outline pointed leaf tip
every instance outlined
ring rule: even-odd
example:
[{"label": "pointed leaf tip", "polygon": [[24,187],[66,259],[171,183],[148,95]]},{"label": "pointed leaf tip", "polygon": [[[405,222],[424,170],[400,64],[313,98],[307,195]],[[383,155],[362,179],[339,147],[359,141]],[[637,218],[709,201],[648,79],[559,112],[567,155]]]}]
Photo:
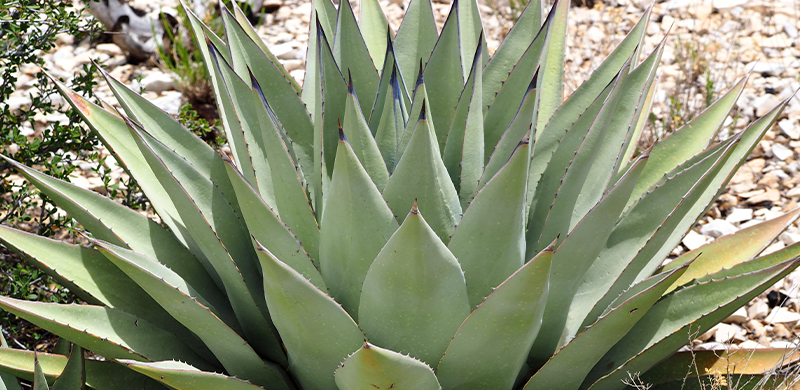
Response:
[{"label": "pointed leaf tip", "polygon": [[537,85],[540,68],[540,67],[537,66],[531,81],[528,87],[527,93],[535,89]]},{"label": "pointed leaf tip", "polygon": [[414,203],[410,212],[410,213],[415,215],[419,215],[419,211],[417,201],[417,199],[415,199]]},{"label": "pointed leaf tip", "polygon": [[424,71],[423,61],[421,57],[420,59],[420,63],[417,80],[416,79],[415,89],[419,87],[420,85],[424,84],[423,69]]},{"label": "pointed leaf tip", "polygon": [[352,77],[350,69],[348,67],[348,85],[347,83],[348,90],[348,94],[352,95],[356,95],[355,91]]},{"label": "pointed leaf tip", "polygon": [[349,142],[348,141],[343,131],[342,126],[340,121],[338,123],[339,141]]}]

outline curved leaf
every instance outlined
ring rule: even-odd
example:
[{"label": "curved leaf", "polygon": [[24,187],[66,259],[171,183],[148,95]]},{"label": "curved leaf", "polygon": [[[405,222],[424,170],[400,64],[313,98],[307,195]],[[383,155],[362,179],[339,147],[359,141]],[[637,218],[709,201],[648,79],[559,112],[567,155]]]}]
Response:
[{"label": "curved leaf", "polygon": [[693,257],[697,257],[686,273],[671,286],[666,292],[670,292],[694,279],[702,277],[751,259],[767,247],[779,234],[796,221],[800,213],[800,209],[797,208],[780,216],[739,231],[733,234],[721,237],[709,244],[683,254],[664,267],[665,270],[672,269]]},{"label": "curved leaf", "polygon": [[58,277],[77,289],[71,290],[91,304],[104,305],[133,314],[177,335],[186,334],[186,329],[169,316],[146,292],[96,250],[65,243],[21,231],[0,225],[0,239],[5,244],[15,249],[27,257],[43,270]]},{"label": "curved leaf", "polygon": [[582,388],[605,389],[618,388],[619,381],[629,372],[642,372],[646,371],[684,345],[694,332],[704,332],[722,320],[800,265],[800,258],[795,258],[772,267],[737,276],[700,283],[676,291],[666,296],[650,309],[640,321],[594,367],[583,383]]},{"label": "curved leaf", "polygon": [[738,81],[727,93],[688,123],[659,142],[650,149],[651,161],[643,174],[639,184],[632,195],[632,200],[637,199],[661,179],[665,172],[669,172],[684,162],[702,151],[710,144],[737,101],[743,90],[749,77],[746,76]]},{"label": "curved leaf", "polygon": [[[637,292],[624,300],[579,334],[556,353],[549,360],[525,385],[525,389],[534,389],[538,388],[572,390],[578,388],[585,377],[591,369],[605,354],[614,345],[636,324],[662,295],[665,290],[686,271],[686,265],[661,275],[653,276],[653,281],[647,284],[647,288]],[[568,372],[566,376],[558,374]]]},{"label": "curved leaf", "polygon": [[618,217],[647,160],[646,156],[641,158],[619,183],[596,205],[570,233],[556,250],[553,259],[550,275],[550,290],[540,335],[531,351],[531,358],[535,362],[534,366],[541,366],[559,348],[580,330],[580,324],[583,318],[575,319],[584,315],[580,311],[589,309],[579,306],[573,309],[576,299],[575,291],[584,275],[596,260],[597,254],[604,248],[607,237],[611,234],[611,226]]},{"label": "curved leaf", "polygon": [[219,360],[229,373],[265,386],[272,386],[276,388],[288,388],[281,378],[281,368],[268,365],[237,332],[214,315],[203,301],[194,297],[193,288],[167,269],[136,253],[108,244],[96,243],[109,259],[151,294],[170,314],[198,336]]},{"label": "curved leaf", "polygon": [[[195,202],[197,198],[213,202],[221,202],[221,198],[202,193],[212,189],[203,185],[203,180],[191,169],[185,169],[180,172],[186,175],[179,182],[161,158],[176,158],[156,140],[150,138],[146,141],[147,134],[140,134],[131,128],[131,133],[137,135],[135,141],[147,159],[152,170],[157,176],[163,186],[168,190],[186,223],[186,228],[193,236],[198,237],[197,242],[211,263],[209,265],[220,277],[237,318],[248,340],[252,342],[255,349],[274,361],[281,362],[284,357],[276,336],[267,330],[271,329],[268,321],[266,308],[259,308],[259,302],[266,307],[263,297],[263,287],[253,285],[260,278],[255,264],[250,263],[257,257],[254,251],[251,258],[246,254],[237,258],[240,262],[235,263],[230,253],[217,234],[218,230],[213,229],[208,218],[200,210]],[[224,232],[238,241],[248,239],[246,228],[242,229],[244,236],[235,236],[240,228],[237,221],[221,220],[227,226],[233,226],[237,229]],[[240,241],[238,249],[242,251],[254,249],[249,241],[246,249]],[[213,216],[213,210],[217,207],[206,208],[207,215]],[[154,151],[151,146],[159,147],[160,155]],[[196,192],[196,196],[190,196],[190,191]]]},{"label": "curved leaf", "polygon": [[[99,194],[51,177],[12,161],[6,160],[13,165],[40,190],[74,218],[96,238],[119,245],[123,245],[152,258],[171,268],[189,282],[201,289],[203,294],[210,298],[223,299],[223,294],[216,286],[215,282],[193,254],[186,249],[168,230],[143,215]],[[111,271],[90,271],[89,274],[104,275]],[[72,271],[58,267],[59,273]],[[120,288],[127,296],[131,290]],[[102,284],[101,278],[96,278],[95,283]],[[140,311],[119,307],[134,313]],[[109,282],[109,286],[114,286],[117,282]],[[108,302],[103,302],[107,305],[116,307]]]},{"label": "curved leaf", "polygon": [[[86,382],[90,388],[102,390],[110,389],[123,390],[163,390],[167,388],[154,381],[111,361],[86,360]],[[33,380],[34,353],[37,357],[43,372],[50,384],[63,372],[68,360],[67,356],[6,348],[0,348],[0,376],[5,376],[9,373],[26,380]]]},{"label": "curved leaf", "polygon": [[21,317],[38,326],[60,335],[76,344],[93,351],[107,358],[131,358],[142,361],[180,358],[206,369],[213,368],[174,335],[142,319],[119,310],[90,305],[73,305],[32,302],[4,297],[0,297],[0,308]]},{"label": "curved leaf", "polygon": [[213,372],[201,371],[187,364],[174,361],[165,361],[149,363],[145,363],[132,360],[121,360],[118,361],[132,370],[147,376],[178,390],[215,390],[219,389],[234,390],[257,390],[263,388],[244,380]]}]

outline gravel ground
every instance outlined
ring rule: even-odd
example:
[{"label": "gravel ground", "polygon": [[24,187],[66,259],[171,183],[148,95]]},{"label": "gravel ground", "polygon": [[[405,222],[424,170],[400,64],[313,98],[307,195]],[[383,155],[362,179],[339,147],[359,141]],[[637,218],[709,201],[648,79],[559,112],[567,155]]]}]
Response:
[{"label": "gravel ground", "polygon": [[[794,0],[669,0],[653,4],[653,13],[646,33],[643,52],[648,53],[669,33],[660,71],[658,89],[655,96],[649,140],[642,142],[644,147],[704,108],[710,96],[718,96],[751,70],[752,74],[733,115],[729,118],[719,136],[723,138],[741,130],[799,89],[800,55],[798,29],[798,3]],[[678,255],[733,232],[779,215],[798,206],[800,177],[800,98],[794,98],[777,125],[770,130],[746,163],[733,178],[726,192],[695,229],[690,232],[673,254]],[[800,332],[800,272],[795,272],[691,344],[698,349],[718,349],[744,347],[793,347]],[[565,95],[569,95],[622,39],[651,3],[644,0],[607,0],[590,7],[573,7],[570,14]],[[145,96],[167,111],[176,114],[183,98],[169,74],[153,65],[129,65],[119,48],[113,44],[93,44],[75,41],[69,36],[59,36],[59,47],[44,55],[51,73],[69,80],[84,63],[96,58],[106,64],[111,75],[126,83],[137,83],[146,89]],[[267,14],[258,30],[273,52],[298,81],[302,82],[311,4],[296,0],[269,0],[272,13]],[[502,0],[482,0],[481,10],[490,52],[494,51],[512,26],[514,11]],[[38,66],[21,69],[17,92],[8,103],[12,109],[29,104],[28,94],[36,91],[33,81]],[[102,183],[86,162],[71,181],[86,188],[101,190]],[[405,0],[381,1],[395,32],[402,18]],[[800,241],[800,228],[792,226],[764,251],[771,252]],[[37,125],[27,130],[32,138],[49,123],[66,120],[62,114],[37,118]],[[440,28],[449,9],[449,4],[436,1],[433,5]],[[101,83],[96,94],[114,106],[116,102],[107,86]],[[110,165],[115,179],[125,174],[120,167]],[[675,103],[680,103],[683,109],[675,110]]]}]

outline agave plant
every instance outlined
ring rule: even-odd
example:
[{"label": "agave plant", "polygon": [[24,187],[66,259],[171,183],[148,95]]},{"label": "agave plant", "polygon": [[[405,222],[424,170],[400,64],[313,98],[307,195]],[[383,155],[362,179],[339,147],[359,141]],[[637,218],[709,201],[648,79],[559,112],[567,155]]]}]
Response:
[{"label": "agave plant", "polygon": [[[117,81],[105,75],[124,112],[96,105],[59,84],[61,91],[139,184],[158,215],[157,221],[101,196],[15,163],[16,169],[84,226],[90,247],[75,246],[0,226],[0,238],[69,288],[87,304],[65,305],[0,298],[0,307],[106,359],[68,365],[66,355],[39,353],[0,348],[0,369],[30,380],[39,369],[38,383],[84,371],[87,385],[97,389],[173,388],[178,389],[618,389],[630,373],[659,373],[665,359],[799,266],[797,245],[760,257],[759,253],[798,216],[798,209],[684,254],[664,266],[665,259],[715,199],[783,109],[782,104],[731,138],[716,143],[716,134],[744,87],[745,78],[694,120],[637,158],[636,144],[650,108],[663,41],[649,56],[639,52],[650,10],[586,82],[563,102],[564,53],[569,2],[559,0],[545,16],[541,2],[531,1],[501,46],[489,57],[476,1],[455,0],[443,28],[438,32],[429,0],[412,0],[398,32],[392,32],[376,0],[362,0],[358,22],[347,0],[336,9],[329,0],[314,0],[305,81],[301,87],[276,60],[238,9],[224,12],[225,38],[217,37],[187,9],[214,87],[232,158],[220,156],[168,115]],[[17,380],[1,376],[8,388]]]}]

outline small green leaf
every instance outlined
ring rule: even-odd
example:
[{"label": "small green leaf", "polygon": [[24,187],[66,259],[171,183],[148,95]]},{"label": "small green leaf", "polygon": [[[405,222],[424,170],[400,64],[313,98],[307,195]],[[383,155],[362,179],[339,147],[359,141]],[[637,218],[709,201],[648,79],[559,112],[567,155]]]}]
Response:
[{"label": "small green leaf", "polygon": [[372,388],[377,389],[399,389],[437,390],[441,389],[436,377],[430,367],[423,362],[396,352],[378,347],[365,342],[363,347],[347,358],[337,370],[335,374],[336,384],[340,390],[359,390]]},{"label": "small green leaf", "polygon": [[457,260],[428,225],[415,205],[404,222],[382,249],[370,266],[363,283],[361,301],[358,309],[360,326],[370,340],[387,348],[407,354],[433,365],[440,360],[452,337],[469,313],[470,309],[464,276]]},{"label": "small green leaf", "polygon": [[438,36],[431,0],[411,0],[408,6],[394,42],[394,46],[397,56],[397,62],[404,80],[406,90],[411,91],[415,88],[413,77],[421,72],[423,68],[422,63],[428,61],[436,44]]},{"label": "small green leaf", "polygon": [[[416,201],[421,212],[425,213],[430,225],[444,243],[448,243],[450,237],[459,221],[462,212],[458,196],[442,160],[435,134],[426,115],[427,110],[422,107],[420,116],[407,147],[394,172],[390,177],[382,195],[396,215],[411,208]],[[398,217],[398,221],[402,222],[403,217]]]},{"label": "small green leaf", "polygon": [[[377,94],[380,81],[379,75],[364,39],[361,33],[349,1],[341,1],[339,5],[337,21],[332,50],[334,58],[342,75],[351,75],[354,79],[353,87],[361,98],[360,106],[362,112],[370,112],[374,103],[373,99]],[[328,83],[323,81],[323,86],[327,87]],[[383,34],[377,38],[385,37],[387,35]],[[381,51],[379,59],[385,52]]]},{"label": "small green leaf", "polygon": [[134,371],[145,375],[169,386],[177,390],[214,390],[218,389],[235,390],[256,390],[264,388],[245,380],[213,372],[200,371],[196,368],[184,363],[173,361],[165,361],[146,363],[130,360],[121,360],[118,361],[128,368]]},{"label": "small green leaf", "polygon": [[[84,355],[84,351],[80,346],[74,345],[68,359],[68,361],[63,371],[55,382],[52,388],[54,390],[86,390],[86,375]],[[36,366],[39,367],[38,360]],[[42,377],[44,380],[44,376],[42,372]]]},{"label": "small green leaf", "polygon": [[444,389],[472,389],[476,390],[491,389],[506,390],[511,389],[519,372],[524,365],[531,346],[539,331],[548,290],[548,278],[553,252],[551,247],[538,254],[497,287],[466,319],[455,335],[437,368],[437,375]]},{"label": "small green leaf", "polygon": [[34,354],[34,371],[33,390],[50,390],[48,385],[40,364],[39,363],[38,358]]},{"label": "small green leaf", "polygon": [[[425,108],[425,118],[431,118],[430,107],[430,102],[428,98],[422,71],[419,71],[413,93],[412,100],[406,120],[405,127],[401,136],[396,159],[395,160],[397,165],[408,144],[418,122],[418,118],[422,115],[422,109]],[[433,123],[429,121],[428,126],[433,127]]]},{"label": "small green leaf", "polygon": [[397,228],[398,224],[383,198],[360,163],[346,139],[342,137],[340,141],[333,175],[322,220],[320,271],[328,286],[331,294],[355,320],[358,316],[358,307],[362,292],[362,285],[370,265]]},{"label": "small green leaf", "polygon": [[[444,147],[459,98],[464,87],[465,79],[461,56],[458,20],[458,7],[455,0],[430,58],[424,68],[424,76],[426,80],[426,87],[429,92],[427,96],[430,100],[430,108],[432,115],[429,119],[433,121],[439,148]],[[397,51],[402,50],[398,44]]]},{"label": "small green leaf", "polygon": [[[354,87],[351,79],[348,89],[346,107],[342,127],[344,134],[347,138],[348,142],[359,161],[377,188],[381,190],[384,188],[389,177],[389,173],[385,162],[375,138],[373,136],[360,108]],[[341,149],[341,140],[339,146]]]},{"label": "small green leaf", "polygon": [[[520,141],[529,134],[528,138],[533,137],[532,124],[535,106],[535,94],[536,76],[535,74],[515,116],[511,123],[505,130],[498,142],[493,147],[493,151],[489,159],[479,183],[479,189],[483,187],[508,161]],[[486,130],[486,123],[484,123],[484,130]]]},{"label": "small green leaf", "polygon": [[263,249],[266,256],[260,257],[264,278],[264,287],[268,306],[287,352],[290,366],[294,375],[303,389],[322,390],[335,388],[334,372],[342,361],[361,346],[365,337],[351,317],[332,299],[309,282],[301,275]]},{"label": "small green leaf", "polygon": [[[391,97],[384,100],[384,104],[380,109],[380,120],[377,126],[375,137],[376,142],[384,159],[385,165],[389,173],[393,172],[402,153],[400,149],[408,118],[404,101],[405,88],[398,79],[396,66],[392,72],[388,79],[389,83],[387,95]],[[372,117],[376,116],[375,110]]]},{"label": "small green leaf", "polygon": [[471,309],[480,304],[496,287],[523,265],[525,261],[525,221],[524,210],[527,179],[527,169],[530,153],[530,144],[526,141],[521,141],[508,162],[478,194],[463,216],[450,241],[449,248],[458,259],[466,278]]},{"label": "small green leaf", "polygon": [[460,195],[461,210],[465,210],[476,194],[480,178],[483,174],[484,160],[484,140],[482,104],[481,100],[482,92],[482,51],[478,46],[472,65],[472,69],[459,99],[448,134],[444,150],[443,160],[453,182]]}]

